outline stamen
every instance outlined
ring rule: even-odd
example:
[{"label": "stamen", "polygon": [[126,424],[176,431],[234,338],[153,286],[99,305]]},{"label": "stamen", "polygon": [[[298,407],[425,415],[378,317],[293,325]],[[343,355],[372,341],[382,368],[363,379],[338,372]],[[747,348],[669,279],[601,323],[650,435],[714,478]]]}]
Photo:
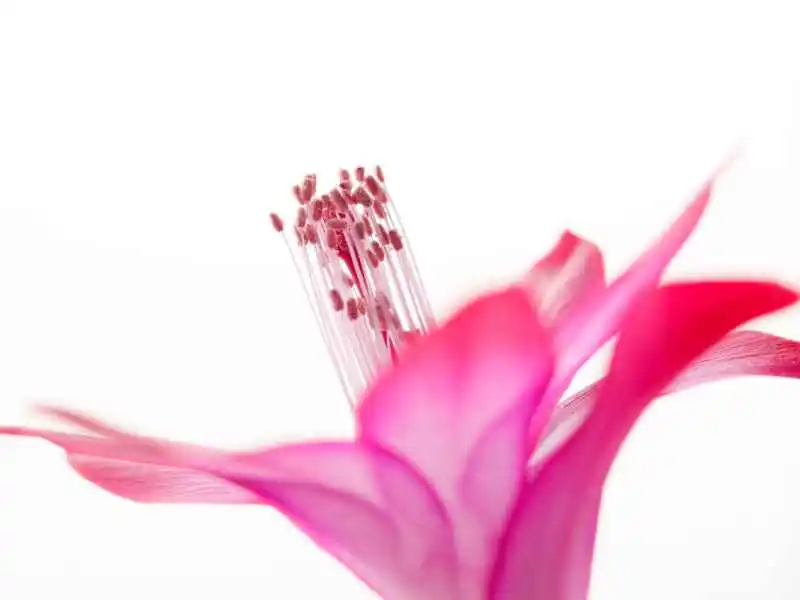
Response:
[{"label": "stamen", "polygon": [[292,189],[299,206],[294,228],[296,243],[287,237],[283,220],[275,214],[270,215],[272,226],[284,239],[347,397],[352,405],[381,369],[399,355],[405,347],[434,326],[432,311],[397,211],[390,199],[383,170],[377,166],[373,174],[367,174],[363,167],[356,167],[353,179],[348,170],[340,169],[338,185],[326,193],[317,195],[317,176],[308,175]]}]

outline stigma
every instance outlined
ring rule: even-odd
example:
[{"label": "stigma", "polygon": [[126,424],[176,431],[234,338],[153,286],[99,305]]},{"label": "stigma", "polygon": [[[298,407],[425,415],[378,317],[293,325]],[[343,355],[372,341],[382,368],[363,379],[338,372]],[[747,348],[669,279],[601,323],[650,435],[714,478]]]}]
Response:
[{"label": "stigma", "polygon": [[387,189],[384,173],[379,166],[370,174],[361,166],[352,172],[340,170],[338,184],[325,193],[318,193],[316,175],[307,175],[292,191],[298,206],[292,221],[285,221],[275,213],[270,215],[273,228],[283,237],[343,389],[352,407],[381,370],[397,358],[409,343],[435,326],[432,311],[401,220]]}]

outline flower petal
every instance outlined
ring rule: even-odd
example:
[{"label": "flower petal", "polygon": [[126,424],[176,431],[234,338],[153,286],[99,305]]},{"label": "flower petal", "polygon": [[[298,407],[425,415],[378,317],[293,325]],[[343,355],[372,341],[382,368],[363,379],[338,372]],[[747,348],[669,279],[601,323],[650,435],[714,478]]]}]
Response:
[{"label": "flower petal", "polygon": [[623,441],[643,411],[665,386],[695,358],[730,331],[748,320],[791,304],[798,297],[792,292],[775,284],[720,282],[673,285],[660,288],[634,308],[624,323],[607,378],[600,391],[596,406],[580,429],[538,472],[527,484],[509,524],[504,545],[499,555],[489,598],[508,600],[543,598],[550,600],[586,600],[599,504],[606,475]]},{"label": "flower petal", "polygon": [[580,366],[606,342],[616,334],[628,310],[637,300],[653,290],[658,284],[667,266],[697,225],[710,199],[715,179],[711,178],[703,187],[692,202],[656,243],[647,250],[617,279],[599,293],[589,297],[571,311],[568,318],[563,320],[555,332],[553,342],[556,361],[554,375],[549,388],[531,421],[529,436],[529,447],[532,452],[550,419],[552,412]]},{"label": "flower petal", "polygon": [[259,504],[263,502],[257,495],[231,482],[211,474],[189,468],[167,464],[170,458],[164,457],[159,460],[153,453],[152,446],[146,449],[119,440],[21,427],[0,427],[0,435],[11,435],[41,438],[61,447],[66,451],[69,463],[84,479],[113,494],[139,503],[226,504]]},{"label": "flower petal", "polygon": [[523,279],[522,285],[531,293],[537,306],[540,320],[548,326],[557,326],[559,322],[568,317],[572,310],[588,297],[601,291],[605,286],[605,272],[602,254],[596,245],[576,235],[570,231],[564,231],[556,244],[551,251],[536,263]]},{"label": "flower petal", "polygon": [[[800,378],[800,342],[757,331],[740,330],[730,334],[691,364],[665,389],[662,395],[670,394],[702,384],[732,377],[761,375],[783,377]],[[544,459],[565,442],[589,414],[596,400],[602,379],[577,392],[556,408],[534,456],[535,464]]]},{"label": "flower petal", "polygon": [[480,589],[497,539],[517,495],[527,460],[527,429],[532,410],[549,379],[552,365],[546,335],[525,292],[517,287],[478,299],[409,350],[391,372],[377,382],[361,403],[358,413],[361,438],[386,447],[417,467],[439,494],[453,521],[464,572],[474,585],[469,589]]},{"label": "flower petal", "polygon": [[54,412],[72,424],[82,426],[94,435],[80,435],[11,427],[0,428],[0,434],[40,437],[66,449],[71,465],[87,479],[116,495],[140,502],[231,503],[258,503],[273,506],[289,518],[322,548],[331,553],[383,597],[392,600],[404,600],[410,597],[434,600],[460,600],[452,530],[445,511],[428,485],[416,472],[386,450],[366,444],[340,443],[300,444],[253,452],[230,453],[127,434],[81,415],[61,410]]}]

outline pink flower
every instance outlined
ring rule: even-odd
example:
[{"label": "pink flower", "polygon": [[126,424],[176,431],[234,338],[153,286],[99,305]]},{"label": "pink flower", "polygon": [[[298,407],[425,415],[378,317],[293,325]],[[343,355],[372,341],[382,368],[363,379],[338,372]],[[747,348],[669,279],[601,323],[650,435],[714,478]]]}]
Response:
[{"label": "pink flower", "polygon": [[[358,235],[332,239],[325,249],[301,237],[297,255],[321,328],[335,360],[352,363],[339,365],[346,391],[358,398],[356,439],[280,446],[249,452],[227,452],[130,434],[70,411],[49,408],[45,412],[83,431],[83,435],[5,426],[0,433],[40,437],[65,448],[71,466],[85,478],[112,493],[138,502],[255,503],[274,506],[387,600],[584,600],[587,594],[599,505],[606,475],[622,442],[648,404],[660,395],[716,379],[749,374],[800,376],[800,345],[758,332],[733,331],[749,320],[793,304],[797,294],[775,283],[751,281],[706,281],[658,286],[664,269],[697,224],[713,190],[710,182],[668,231],[613,283],[606,285],[599,249],[568,232],[520,283],[473,300],[439,328],[433,326],[423,297],[411,258],[368,256]],[[558,405],[575,372],[600,346],[615,336],[618,342],[606,378]],[[324,303],[315,301],[331,290],[342,292],[337,276],[357,278],[337,265],[325,265],[333,256],[348,257],[364,279],[347,291],[364,302],[364,311],[348,315],[332,293]],[[326,230],[321,214],[311,238],[324,231],[351,232],[353,220]],[[312,203],[311,182],[297,191],[303,207]],[[427,333],[408,345],[409,321]],[[375,193],[364,184],[373,199],[385,190],[381,176]],[[417,308],[400,309],[401,298]]]}]

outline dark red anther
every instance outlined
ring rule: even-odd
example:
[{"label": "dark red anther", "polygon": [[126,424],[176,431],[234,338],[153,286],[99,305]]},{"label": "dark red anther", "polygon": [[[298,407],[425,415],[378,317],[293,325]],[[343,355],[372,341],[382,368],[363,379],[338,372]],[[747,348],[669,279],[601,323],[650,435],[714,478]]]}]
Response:
[{"label": "dark red anther", "polygon": [[385,246],[390,244],[390,240],[387,231],[382,224],[377,223],[377,235],[379,242]]},{"label": "dark red anther", "polygon": [[366,254],[369,261],[373,268],[377,268],[379,265],[379,261],[377,257],[373,251],[371,250],[367,250]]},{"label": "dark red anther", "polygon": [[350,181],[350,174],[348,170],[344,169],[340,169],[339,174],[340,182]]},{"label": "dark red anther", "polygon": [[337,230],[344,230],[346,226],[346,222],[344,220],[335,218],[328,221],[327,220],[327,224],[329,228]]},{"label": "dark red anther", "polygon": [[310,174],[305,176],[302,186],[301,194],[303,199],[307,202],[311,200],[314,195],[316,191],[316,175]]},{"label": "dark red anther", "polygon": [[297,213],[297,220],[296,225],[301,228],[305,226],[307,222],[307,213],[305,207],[299,207]]},{"label": "dark red anther", "polygon": [[366,235],[369,236],[373,235],[374,230],[373,229],[372,225],[369,219],[365,217],[363,220],[363,223]]},{"label": "dark red anther", "polygon": [[322,198],[320,201],[322,204],[322,219],[326,221],[336,216],[336,209],[331,200]]},{"label": "dark red anther", "polygon": [[347,213],[347,204],[344,198],[338,189],[333,189],[330,194],[331,199],[339,213],[346,215]]},{"label": "dark red anther", "polygon": [[280,233],[284,230],[284,224],[282,219],[275,213],[271,213],[270,216],[271,223],[273,227],[276,231]]},{"label": "dark red anther", "polygon": [[360,166],[355,168],[355,179],[360,183],[364,182],[365,172],[365,168]]},{"label": "dark red anther", "polygon": [[373,203],[373,199],[367,192],[364,188],[359,187],[355,190],[354,195],[358,203],[366,207],[370,207]]},{"label": "dark red anther", "polygon": [[393,228],[389,233],[389,240],[393,248],[397,251],[402,250],[403,246],[402,240],[399,233]]},{"label": "dark red anther", "polygon": [[360,240],[364,239],[365,235],[365,228],[362,222],[360,220],[354,224],[353,230],[356,238]]},{"label": "dark red anther", "polygon": [[381,183],[385,182],[384,174],[382,169],[380,165],[375,166],[375,172],[376,176]]},{"label": "dark red anther", "polygon": [[344,307],[344,302],[340,294],[337,290],[333,289],[330,292],[330,296],[333,307],[336,312],[342,311]]},{"label": "dark red anther", "polygon": [[355,320],[359,317],[359,313],[356,301],[354,298],[349,298],[346,303],[346,307],[347,315],[350,320]]},{"label": "dark red anther", "polygon": [[381,189],[376,196],[376,200],[381,203],[383,204],[387,204],[389,202],[389,198],[385,190]]},{"label": "dark red anther", "polygon": [[319,199],[322,204],[323,208],[323,218],[330,218],[333,214],[335,212],[335,208],[332,203],[328,194],[322,194]]},{"label": "dark red anther", "polygon": [[326,243],[329,248],[334,249],[338,247],[338,239],[336,230],[332,229],[327,229],[326,234]]},{"label": "dark red anther", "polygon": [[372,241],[371,246],[370,245],[372,251],[378,260],[378,261],[382,262],[385,258],[385,253],[383,249],[376,241]]},{"label": "dark red anther", "polygon": [[304,235],[308,243],[315,244],[319,242],[319,237],[316,230],[313,225],[310,223],[305,226]]},{"label": "dark red anther", "polygon": [[311,219],[316,222],[322,218],[323,206],[321,200],[316,199],[311,202]]},{"label": "dark red anther", "polygon": [[382,219],[386,219],[386,212],[382,203],[378,202],[374,202],[372,207],[377,217]]},{"label": "dark red anther", "polygon": [[376,179],[372,175],[366,176],[365,184],[368,190],[373,196],[377,196],[380,190],[380,187]]},{"label": "dark red anther", "polygon": [[353,186],[352,181],[348,179],[349,180],[341,181],[339,184],[339,188],[343,190],[349,191],[351,190]]}]

